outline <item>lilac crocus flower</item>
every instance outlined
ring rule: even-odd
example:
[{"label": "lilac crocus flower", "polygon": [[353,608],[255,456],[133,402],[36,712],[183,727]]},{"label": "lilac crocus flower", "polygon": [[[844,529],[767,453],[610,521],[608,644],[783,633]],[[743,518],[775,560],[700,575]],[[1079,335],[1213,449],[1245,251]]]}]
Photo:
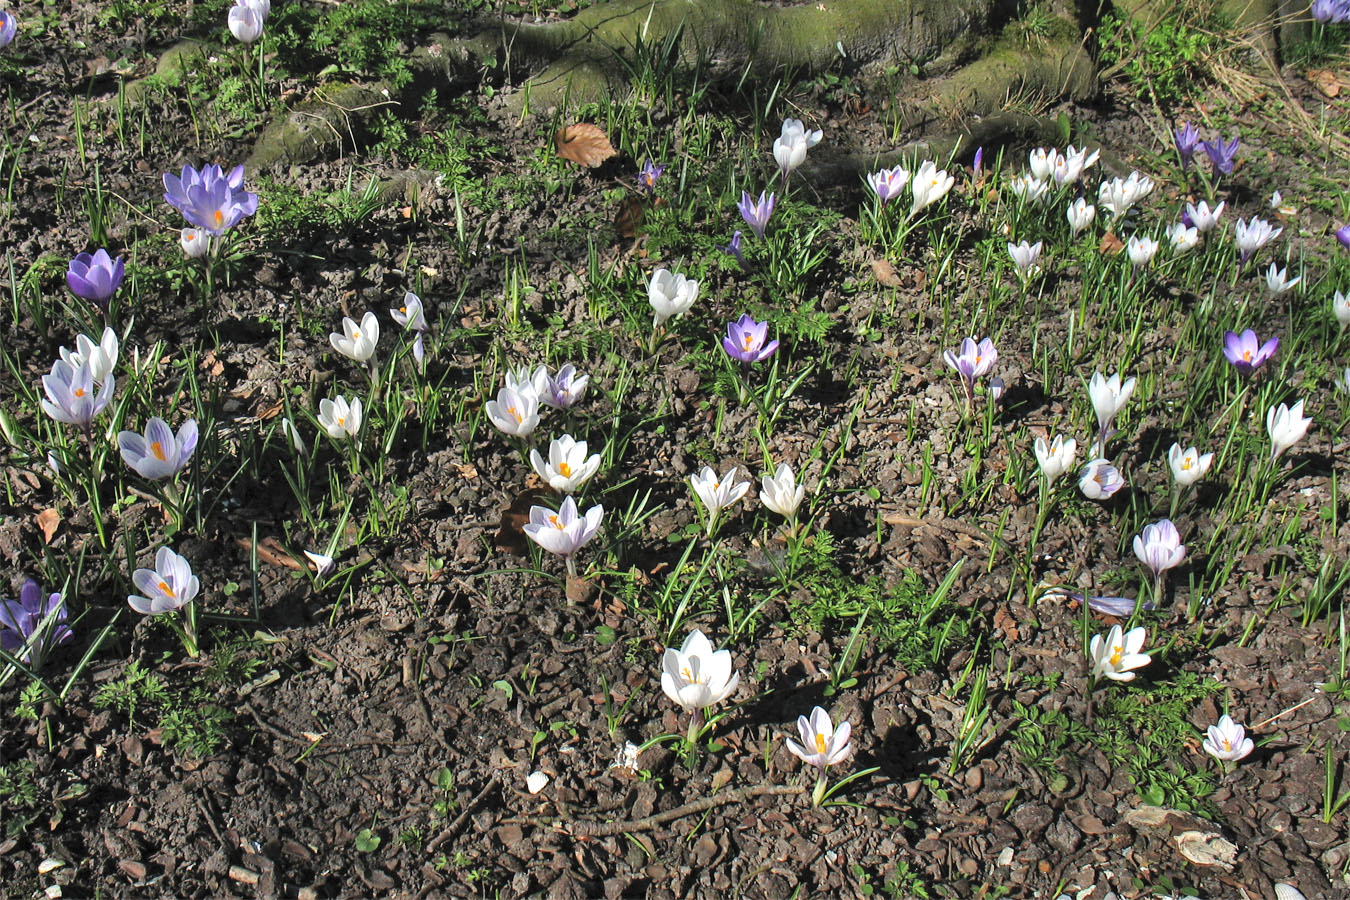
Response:
[{"label": "lilac crocus flower", "polygon": [[10,44],[14,38],[17,32],[17,21],[13,14],[6,10],[0,10],[0,48],[4,48]]},{"label": "lilac crocus flower", "polygon": [[1335,235],[1339,243],[1344,247],[1350,250],[1350,223],[1336,230]]},{"label": "lilac crocus flower", "polygon": [[1188,168],[1192,162],[1194,153],[1199,143],[1199,132],[1190,122],[1183,122],[1180,128],[1174,130],[1174,137],[1175,145],[1181,159],[1183,168]]},{"label": "lilac crocus flower", "polygon": [[972,165],[972,176],[977,181],[979,180],[982,172],[982,166],[984,154],[984,149],[981,145],[975,152]]},{"label": "lilac crocus flower", "polygon": [[726,335],[722,339],[722,346],[729,356],[747,366],[770,357],[778,348],[778,340],[767,341],[767,322],[758,322],[747,314],[743,314],[738,321],[728,323]]},{"label": "lilac crocus flower", "polygon": [[741,247],[742,239],[742,231],[736,230],[733,234],[732,238],[729,244],[723,248],[723,252],[733,256],[743,265],[745,261]]},{"label": "lilac crocus flower", "polygon": [[772,214],[776,201],[776,196],[772,193],[761,192],[758,201],[753,201],[748,192],[743,191],[742,198],[738,204],[738,209],[746,222],[759,238],[763,238],[768,221]]},{"label": "lilac crocus flower", "polygon": [[531,378],[542,405],[562,410],[570,409],[579,401],[586,391],[590,375],[579,374],[575,366],[567,362],[554,375],[550,375],[546,366],[541,365]]},{"label": "lilac crocus flower", "polygon": [[152,417],[147,423],[144,435],[129,430],[120,432],[118,436],[118,443],[123,460],[129,467],[148,480],[158,480],[178,474],[190,459],[198,442],[198,427],[195,419],[188,419],[180,428],[176,437],[169,425],[160,417]]},{"label": "lilac crocus flower", "polygon": [[109,374],[98,391],[94,390],[95,379],[92,364],[88,361],[77,367],[64,360],[58,360],[54,364],[50,373],[42,378],[42,385],[48,398],[41,401],[42,408],[54,421],[81,426],[88,432],[93,419],[106,408],[111,399],[116,380]]},{"label": "lilac crocus flower", "polygon": [[73,633],[66,624],[67,612],[60,593],[46,595],[38,583],[30,579],[22,587],[19,600],[0,600],[0,649],[34,669],[40,668],[51,650],[73,638]]},{"label": "lilac crocus flower", "polygon": [[1137,557],[1150,571],[1153,577],[1155,599],[1161,601],[1164,575],[1166,571],[1179,565],[1186,558],[1186,549],[1174,524],[1168,518],[1143,527],[1142,533],[1134,538],[1133,547]]},{"label": "lilac crocus flower", "polygon": [[1125,486],[1123,476],[1109,461],[1103,458],[1097,458],[1089,462],[1083,469],[1079,484],[1080,490],[1088,499],[1097,500],[1108,499]]},{"label": "lilac crocus flower", "polygon": [[948,366],[954,369],[961,378],[966,397],[968,410],[973,403],[975,381],[990,371],[997,361],[998,355],[992,341],[987,337],[978,342],[972,337],[967,337],[962,341],[959,354],[950,350],[944,351],[943,357]]},{"label": "lilac crocus flower", "polygon": [[890,169],[883,169],[866,177],[868,182],[883,206],[902,193],[909,181],[909,172],[902,167],[898,165]]},{"label": "lilac crocus flower", "polygon": [[245,217],[253,215],[257,210],[258,198],[256,194],[243,190],[243,165],[236,166],[227,176],[218,165],[208,164],[199,171],[185,165],[180,177],[167,173],[163,177],[166,202],[181,212],[189,223],[204,230],[213,237],[219,237]]},{"label": "lilac crocus flower", "polygon": [[1240,140],[1236,136],[1226,145],[1221,137],[1212,141],[1204,141],[1201,145],[1208,156],[1215,170],[1225,175],[1231,175],[1234,168],[1234,161]]},{"label": "lilac crocus flower", "polygon": [[1230,331],[1225,331],[1223,352],[1228,361],[1243,375],[1251,375],[1273,356],[1279,345],[1278,337],[1273,337],[1262,344],[1253,329],[1246,329],[1240,334]]},{"label": "lilac crocus flower", "polygon": [[657,165],[649,158],[648,158],[638,174],[637,180],[639,188],[648,194],[653,193],[656,182],[665,169],[665,166]]},{"label": "lilac crocus flower", "polygon": [[92,254],[80,253],[70,261],[66,277],[68,286],[75,295],[93,303],[101,309],[106,311],[110,299],[122,281],[124,274],[124,262],[122,257],[111,258],[106,249],[100,248]]}]

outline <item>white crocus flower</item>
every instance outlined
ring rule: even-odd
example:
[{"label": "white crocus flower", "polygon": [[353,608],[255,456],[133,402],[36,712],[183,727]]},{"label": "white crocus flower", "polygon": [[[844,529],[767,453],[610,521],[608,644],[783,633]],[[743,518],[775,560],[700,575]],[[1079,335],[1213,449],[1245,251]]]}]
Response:
[{"label": "white crocus flower", "polygon": [[132,581],[142,595],[128,595],[129,605],[137,612],[147,615],[158,615],[179,610],[194,600],[200,589],[199,579],[193,573],[188,560],[167,547],[161,547],[156,553],[154,569],[138,569],[133,572]]},{"label": "white crocus flower", "polygon": [[1076,440],[1057,433],[1048,445],[1044,438],[1037,438],[1034,444],[1034,451],[1041,471],[1049,485],[1053,485],[1056,480],[1072,468],[1076,454]]},{"label": "white crocus flower", "polygon": [[1103,677],[1117,681],[1129,681],[1134,679],[1135,673],[1131,670],[1143,667],[1151,661],[1150,655],[1141,652],[1147,633],[1142,626],[1123,633],[1120,625],[1111,628],[1105,639],[1100,635],[1094,635],[1090,641],[1089,654],[1092,664],[1092,677]]},{"label": "white crocus flower", "polygon": [[506,435],[524,438],[529,436],[539,424],[539,397],[531,390],[506,388],[500,390],[495,400],[489,400],[485,405],[486,412],[493,425]]},{"label": "white crocus flower", "polygon": [[708,638],[698,629],[688,635],[679,649],[667,648],[663,654],[661,684],[663,691],[670,699],[689,712],[698,712],[729,697],[739,685],[739,674],[734,671],[730,650],[714,650]]},{"label": "white crocus flower", "polygon": [[186,227],[180,230],[180,246],[187,258],[200,258],[206,255],[210,249],[210,236],[206,229]]},{"label": "white crocus flower", "polygon": [[719,477],[711,467],[705,465],[700,472],[690,477],[691,486],[704,507],[707,518],[707,533],[711,537],[714,532],[721,511],[742,498],[747,494],[751,486],[750,481],[737,481],[737,467],[732,467],[724,477]]},{"label": "white crocus flower", "polygon": [[1012,179],[1009,186],[1013,194],[1027,204],[1040,204],[1049,199],[1049,182],[1035,178],[1030,172]]},{"label": "white crocus flower", "polygon": [[76,336],[76,349],[72,351],[64,347],[59,348],[59,357],[77,369],[87,362],[94,383],[101,385],[112,372],[118,360],[120,347],[116,332],[106,326],[97,345],[89,336],[82,334]]},{"label": "white crocus flower", "polygon": [[1250,222],[1238,218],[1235,224],[1235,241],[1240,254],[1241,260],[1245,261],[1276,237],[1282,232],[1283,228],[1274,228],[1266,221],[1253,217]]},{"label": "white crocus flower", "polygon": [[1036,180],[1044,182],[1048,181],[1057,165],[1063,160],[1055,149],[1040,147],[1029,152],[1029,169]]},{"label": "white crocus flower", "polygon": [[1159,249],[1159,241],[1148,236],[1131,235],[1127,244],[1127,252],[1133,266],[1137,269],[1147,266]]},{"label": "white crocus flower", "polygon": [[567,496],[558,512],[542,506],[532,506],[530,510],[530,521],[522,527],[522,531],[532,540],[544,549],[565,559],[569,576],[576,577],[574,554],[598,534],[604,511],[601,505],[592,506],[584,515],[580,515],[573,497]]},{"label": "white crocus flower", "polygon": [[948,174],[946,170],[939,170],[931,160],[925,160],[913,177],[912,184],[913,201],[910,215],[911,217],[942,199],[951,189],[955,181],[954,177]]},{"label": "white crocus flower", "polygon": [[648,300],[654,311],[653,328],[659,328],[670,318],[681,315],[688,311],[697,299],[699,292],[699,283],[681,274],[671,272],[664,268],[659,268],[652,273],[648,286]]},{"label": "white crocus flower", "polygon": [[1272,442],[1272,460],[1277,459],[1305,436],[1312,422],[1311,418],[1303,417],[1304,401],[1300,400],[1290,407],[1283,403],[1269,408],[1266,419],[1268,433]]},{"label": "white crocus flower", "polygon": [[1343,328],[1350,324],[1350,297],[1340,291],[1335,291],[1332,304],[1333,309],[1333,313],[1339,324]]},{"label": "white crocus flower", "polygon": [[789,520],[794,520],[805,495],[805,486],[796,484],[793,471],[787,463],[780,463],[772,476],[766,474],[762,476],[760,498],[765,507]]},{"label": "white crocus flower", "polygon": [[1206,201],[1202,200],[1197,204],[1186,203],[1186,214],[1196,229],[1203,234],[1215,229],[1226,205],[1226,201],[1221,201],[1211,210]]},{"label": "white crocus flower", "polygon": [[1078,198],[1067,208],[1067,218],[1070,225],[1072,234],[1076,236],[1089,227],[1095,219],[1096,207],[1088,202],[1085,198]]},{"label": "white crocus flower", "polygon": [[1115,418],[1127,403],[1136,386],[1136,379],[1132,377],[1123,382],[1119,373],[1115,373],[1108,379],[1099,372],[1095,372],[1089,383],[1090,399],[1099,424],[1099,439],[1098,454],[1103,455],[1106,438],[1110,437],[1110,429]]},{"label": "white crocus flower", "polygon": [[359,326],[349,317],[344,317],[342,322],[343,334],[330,333],[330,343],[337,352],[357,362],[365,364],[370,362],[374,354],[379,336],[379,324],[374,312],[366,311]]},{"label": "white crocus flower", "polygon": [[1089,153],[1086,147],[1077,150],[1073,145],[1069,145],[1065,153],[1057,156],[1054,168],[1051,174],[1054,181],[1059,185],[1074,184],[1079,180],[1084,170],[1091,167],[1097,162],[1100,151],[1096,150]]},{"label": "white crocus flower", "polygon": [[1188,252],[1198,246],[1200,231],[1194,226],[1188,228],[1182,221],[1168,227],[1165,233],[1174,253],[1180,254]]},{"label": "white crocus flower", "polygon": [[788,118],[783,123],[780,136],[773,143],[773,155],[784,177],[800,166],[805,161],[809,148],[814,146],[822,140],[823,134],[822,130],[807,130],[800,120]]},{"label": "white crocus flower", "polygon": [[1208,726],[1207,736],[1201,745],[1205,752],[1222,762],[1236,762],[1248,756],[1254,749],[1254,741],[1246,735],[1245,728],[1235,723],[1231,716],[1224,714],[1216,725]]},{"label": "white crocus flower", "polygon": [[1213,453],[1200,454],[1195,447],[1183,449],[1180,444],[1174,442],[1168,450],[1168,461],[1173,479],[1179,486],[1188,487],[1200,480],[1210,469],[1214,457]]},{"label": "white crocus flower", "polygon": [[1272,296],[1279,296],[1291,290],[1302,281],[1302,276],[1289,280],[1287,269],[1281,269],[1273,262],[1265,274],[1265,282],[1268,290]]},{"label": "white crocus flower", "polygon": [[318,423],[333,440],[355,439],[358,435],[362,424],[362,402],[358,396],[349,402],[340,394],[333,399],[324,399],[319,402]]},{"label": "white crocus flower", "polygon": [[1042,241],[1033,244],[1023,241],[1018,244],[1007,243],[1007,248],[1022,280],[1029,280],[1041,271],[1037,263],[1042,250]]},{"label": "white crocus flower", "polygon": [[530,462],[536,473],[555,490],[565,494],[573,493],[597,472],[602,461],[599,453],[587,457],[588,446],[585,441],[576,441],[568,433],[550,442],[548,460],[545,460],[536,448],[530,451]]}]

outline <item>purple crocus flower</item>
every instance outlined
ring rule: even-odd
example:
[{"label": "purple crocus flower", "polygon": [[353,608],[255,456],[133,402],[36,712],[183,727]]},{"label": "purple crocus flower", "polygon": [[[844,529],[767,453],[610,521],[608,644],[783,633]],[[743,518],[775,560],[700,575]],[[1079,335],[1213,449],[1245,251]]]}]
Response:
[{"label": "purple crocus flower", "polygon": [[1180,128],[1174,130],[1174,139],[1176,148],[1180,156],[1183,168],[1188,168],[1192,162],[1194,153],[1199,143],[1199,132],[1190,122],[1183,122]]},{"label": "purple crocus flower", "polygon": [[[44,592],[36,581],[30,579],[22,587],[19,600],[0,600],[0,649],[35,669],[40,667],[50,651],[73,638],[73,633],[66,623],[66,610],[60,593],[52,593],[44,598]],[[51,621],[43,627],[50,615]]]},{"label": "purple crocus flower", "polygon": [[867,181],[884,207],[888,202],[901,194],[909,182],[909,172],[902,166],[898,165],[890,169],[884,169],[867,176]]},{"label": "purple crocus flower", "polygon": [[1314,20],[1321,24],[1340,24],[1350,21],[1350,4],[1342,0],[1315,0],[1311,5],[1311,14]]},{"label": "purple crocus flower", "polygon": [[111,258],[106,249],[99,248],[94,254],[80,253],[70,261],[66,277],[69,288],[75,295],[91,302],[103,310],[107,309],[109,300],[120,284],[124,275],[124,261],[120,256],[115,259]]},{"label": "purple crocus flower", "polygon": [[1336,230],[1335,234],[1336,238],[1340,244],[1350,250],[1350,223]]},{"label": "purple crocus flower", "polygon": [[638,185],[640,189],[649,194],[654,192],[654,188],[657,180],[664,171],[665,166],[657,165],[649,158],[648,158],[638,174],[637,179]]},{"label": "purple crocus flower", "polygon": [[738,208],[743,218],[759,238],[763,238],[768,221],[772,214],[776,201],[776,196],[772,193],[761,192],[758,201],[753,201],[748,192],[743,191],[742,198],[738,204]]},{"label": "purple crocus flower", "polygon": [[982,172],[982,166],[984,154],[984,149],[982,145],[977,149],[974,155],[972,167],[972,177],[977,181],[979,180]]},{"label": "purple crocus flower", "polygon": [[181,177],[166,173],[163,177],[166,202],[181,212],[189,223],[203,229],[212,236],[219,237],[245,217],[256,213],[258,199],[256,194],[243,190],[243,165],[236,166],[227,176],[218,165],[210,164],[198,171],[189,166],[184,166]]},{"label": "purple crocus flower", "polygon": [[722,339],[722,346],[728,355],[746,366],[766,359],[778,350],[779,340],[767,341],[767,322],[757,322],[749,314],[743,314],[738,321],[728,323],[726,335]]},{"label": "purple crocus flower", "polygon": [[14,38],[17,32],[17,19],[7,10],[0,10],[0,48],[4,48],[10,44]]},{"label": "purple crocus flower", "polygon": [[978,342],[972,337],[967,337],[962,342],[959,353],[950,350],[944,351],[943,357],[945,362],[958,373],[962,380],[968,408],[973,404],[975,381],[990,371],[997,361],[998,355],[992,341],[987,337]]},{"label": "purple crocus flower", "polygon": [[1228,361],[1243,375],[1251,375],[1273,356],[1279,345],[1279,338],[1273,337],[1262,344],[1254,331],[1246,328],[1240,335],[1230,330],[1225,332],[1223,352]]},{"label": "purple crocus flower", "polygon": [[1201,144],[1209,158],[1215,170],[1225,175],[1232,175],[1235,157],[1240,140],[1236,136],[1226,145],[1221,137],[1212,141],[1206,141]]},{"label": "purple crocus flower", "polygon": [[723,248],[724,252],[735,257],[743,265],[745,261],[741,247],[742,239],[742,232],[736,229],[729,244]]}]

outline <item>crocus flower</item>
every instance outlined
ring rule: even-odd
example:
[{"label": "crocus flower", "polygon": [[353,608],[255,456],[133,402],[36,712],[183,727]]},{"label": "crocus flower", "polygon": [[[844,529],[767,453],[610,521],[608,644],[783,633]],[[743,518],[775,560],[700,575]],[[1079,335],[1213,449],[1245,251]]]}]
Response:
[{"label": "crocus flower", "polygon": [[30,579],[21,588],[19,600],[0,600],[0,649],[23,662],[32,669],[39,669],[52,649],[73,639],[73,633],[66,623],[67,611],[60,593],[46,594],[37,582]]},{"label": "crocus flower", "polygon": [[767,341],[768,322],[758,322],[747,314],[743,314],[737,321],[728,323],[726,333],[722,339],[722,347],[728,355],[746,366],[766,359],[774,354],[780,345],[777,339]]},{"label": "crocus flower", "polygon": [[537,395],[530,391],[518,391],[507,387],[499,391],[496,399],[488,401],[484,406],[491,423],[506,435],[523,438],[528,437],[539,424],[539,401]]},{"label": "crocus flower", "polygon": [[1194,226],[1189,227],[1183,222],[1178,222],[1168,227],[1165,233],[1174,253],[1180,254],[1188,252],[1198,246],[1200,233],[1198,228]]},{"label": "crocus flower", "polygon": [[1160,243],[1155,239],[1145,236],[1132,235],[1127,241],[1127,253],[1134,268],[1138,269],[1147,265],[1156,254]]},{"label": "crocus flower", "polygon": [[1122,216],[1133,206],[1153,191],[1155,185],[1151,178],[1134,170],[1124,179],[1117,177],[1100,185],[1099,189],[1098,202],[1110,215],[1113,219]]},{"label": "crocus flower", "polygon": [[1203,235],[1216,227],[1227,202],[1222,200],[1211,210],[1207,202],[1202,200],[1197,204],[1187,203],[1183,217],[1183,222],[1187,222]]},{"label": "crocus flower", "polygon": [[1027,204],[1037,204],[1044,203],[1049,197],[1049,181],[1035,178],[1030,172],[1012,179],[1010,183],[1010,189],[1014,195]]},{"label": "crocus flower", "polygon": [[589,383],[589,375],[579,375],[574,364],[566,363],[554,375],[550,375],[546,366],[541,365],[535,372],[533,379],[535,389],[541,404],[552,408],[564,410],[572,408],[583,396]]},{"label": "crocus flower", "polygon": [[901,194],[909,181],[909,172],[899,165],[889,169],[883,169],[866,177],[868,182],[883,206]]},{"label": "crocus flower", "polygon": [[195,450],[198,439],[198,428],[196,420],[190,418],[180,428],[176,437],[167,422],[158,417],[152,417],[147,423],[144,435],[129,430],[121,431],[118,436],[118,443],[123,461],[145,479],[158,480],[175,475],[186,465]]},{"label": "crocus flower", "polygon": [[977,379],[988,373],[997,362],[998,355],[991,339],[985,338],[977,342],[974,337],[966,337],[961,343],[959,353],[950,350],[944,351],[943,358],[947,365],[956,371],[962,380],[968,408],[973,402],[974,396],[974,386]]},{"label": "crocus flower", "polygon": [[1105,458],[1097,458],[1087,463],[1083,470],[1079,483],[1080,490],[1087,499],[1098,500],[1108,499],[1124,486],[1123,475]]},{"label": "crocus flower", "polygon": [[1303,416],[1304,401],[1300,400],[1290,407],[1283,403],[1268,409],[1266,420],[1268,432],[1272,442],[1272,460],[1276,460],[1285,452],[1304,437],[1312,423],[1311,419]]},{"label": "crocus flower", "polygon": [[101,384],[112,372],[118,360],[120,345],[115,331],[109,327],[105,327],[99,342],[95,344],[91,337],[81,334],[76,337],[76,349],[72,351],[64,347],[59,348],[59,355],[62,360],[77,368],[88,363],[93,380],[97,384]]},{"label": "crocus flower", "polygon": [[1067,217],[1071,230],[1072,235],[1076,236],[1089,227],[1095,218],[1096,207],[1080,197],[1073,201],[1067,209]]},{"label": "crocus flower", "polygon": [[1114,625],[1104,639],[1102,635],[1093,635],[1089,645],[1089,655],[1092,662],[1092,678],[1103,677],[1117,681],[1131,681],[1136,675],[1132,670],[1143,667],[1151,661],[1151,656],[1140,652],[1146,638],[1146,631],[1142,626],[1123,633],[1120,625]]},{"label": "crocus flower", "polygon": [[343,333],[330,333],[330,343],[335,350],[342,355],[359,363],[368,364],[372,360],[379,337],[379,321],[373,312],[366,311],[359,326],[351,317],[344,317],[342,321]]},{"label": "crocus flower", "polygon": [[652,159],[648,158],[637,175],[637,182],[640,189],[649,194],[654,192],[655,185],[666,166],[655,165]]},{"label": "crocus flower", "polygon": [[1076,440],[1057,433],[1047,446],[1045,439],[1038,437],[1034,444],[1034,452],[1041,472],[1046,479],[1048,485],[1053,485],[1056,480],[1072,468],[1076,453]]},{"label": "crocus flower", "polygon": [[1095,371],[1089,383],[1090,399],[1099,424],[1098,455],[1103,455],[1106,442],[1114,432],[1112,425],[1115,418],[1124,407],[1132,394],[1136,384],[1136,379],[1132,377],[1122,382],[1120,374],[1115,372],[1109,379]]},{"label": "crocus flower", "polygon": [[731,240],[728,245],[723,248],[723,252],[735,257],[742,265],[745,261],[741,247],[742,239],[742,234],[739,230],[735,230]]},{"label": "crocus flower", "polygon": [[826,768],[844,761],[851,753],[851,725],[848,721],[841,722],[837,728],[833,724],[828,713],[823,708],[815,706],[809,717],[799,715],[798,726],[801,743],[788,739],[786,743],[787,749],[807,764],[816,767],[818,771],[817,783],[813,796],[813,803],[818,806],[824,798]]},{"label": "crocus flower", "polygon": [[824,134],[820,129],[808,131],[800,120],[788,118],[783,123],[780,136],[773,142],[773,154],[784,179],[805,161],[808,149],[820,142]]},{"label": "crocus flower", "polygon": [[243,0],[236,0],[235,4],[230,10],[227,17],[228,28],[235,38],[245,44],[250,44],[259,38],[263,32],[264,24],[263,18],[253,6]]},{"label": "crocus flower", "polygon": [[100,389],[95,393],[92,364],[87,361],[82,365],[75,366],[63,359],[55,362],[50,373],[42,378],[42,384],[47,397],[40,402],[43,409],[54,421],[77,425],[88,431],[93,419],[107,407],[115,387],[115,379],[110,375],[104,380]]},{"label": "crocus flower", "polygon": [[942,199],[953,187],[955,180],[946,170],[939,170],[931,160],[925,160],[912,178],[912,188],[913,200],[910,213],[911,217]]},{"label": "crocus flower", "polygon": [[1176,129],[1173,135],[1176,148],[1180,157],[1183,168],[1188,168],[1192,162],[1195,151],[1199,143],[1199,132],[1190,122],[1183,122],[1180,128]]},{"label": "crocus flower", "polygon": [[760,498],[765,507],[790,521],[795,520],[799,507],[805,497],[805,487],[796,483],[793,471],[787,463],[780,463],[772,476],[767,474],[762,476]]},{"label": "crocus flower", "polygon": [[353,398],[349,403],[344,396],[338,395],[332,399],[325,398],[320,401],[317,419],[319,424],[332,439],[337,440],[356,439],[360,431],[362,423],[362,400],[358,397]]},{"label": "crocus flower", "polygon": [[1332,24],[1346,21],[1346,17],[1350,15],[1350,9],[1347,9],[1342,0],[1313,0],[1310,11],[1314,20],[1321,24]]},{"label": "crocus flower", "polygon": [[562,557],[566,560],[569,574],[575,576],[574,554],[594,538],[598,532],[603,518],[604,511],[601,505],[592,506],[584,515],[580,515],[573,497],[567,496],[558,512],[542,506],[532,506],[530,510],[530,521],[522,527],[524,533],[546,551]]},{"label": "crocus flower", "polygon": [[1138,559],[1147,566],[1155,579],[1160,579],[1163,573],[1185,561],[1186,549],[1174,524],[1166,518],[1158,522],[1145,526],[1141,533],[1134,538],[1133,547]]},{"label": "crocus flower", "polygon": [[211,237],[204,229],[192,227],[181,228],[179,243],[185,255],[189,258],[201,258],[209,253]]},{"label": "crocus flower", "polygon": [[1177,485],[1183,487],[1191,486],[1203,477],[1210,469],[1214,457],[1213,453],[1200,454],[1195,447],[1183,449],[1179,443],[1174,442],[1168,450],[1168,461],[1172,476]]},{"label": "crocus flower", "polygon": [[1337,229],[1335,235],[1338,242],[1344,247],[1350,250],[1350,223]]},{"label": "crocus flower", "polygon": [[180,610],[192,601],[198,593],[200,586],[199,579],[192,572],[189,562],[168,547],[162,547],[157,551],[154,569],[137,569],[132,576],[132,581],[142,595],[128,595],[129,605],[137,612],[147,615],[157,615]]},{"label": "crocus flower", "polygon": [[1086,147],[1077,150],[1073,145],[1069,145],[1064,153],[1056,156],[1051,175],[1056,184],[1063,186],[1077,183],[1080,179],[1083,172],[1095,164],[1099,158],[1100,150],[1095,150],[1089,153]]},{"label": "crocus flower", "polygon": [[972,176],[974,180],[979,181],[982,174],[982,166],[984,155],[984,147],[981,146],[976,149],[972,162]]},{"label": "crocus flower", "polygon": [[541,382],[547,378],[547,367],[542,365],[535,369],[531,369],[528,365],[522,365],[508,369],[505,375],[505,387],[521,395],[529,395],[538,399]]},{"label": "crocus flower", "polygon": [[1234,162],[1240,139],[1236,136],[1226,145],[1221,137],[1211,141],[1204,141],[1201,145],[1209,158],[1215,170],[1225,175],[1231,175],[1234,168]]},{"label": "crocus flower", "polygon": [[742,217],[760,239],[764,237],[766,227],[774,209],[777,197],[772,193],[761,192],[758,201],[753,201],[748,192],[743,191],[738,207]]},{"label": "crocus flower", "polygon": [[548,460],[544,459],[537,449],[530,449],[530,462],[535,471],[553,489],[565,494],[573,493],[597,472],[601,464],[600,454],[587,455],[588,447],[586,441],[577,441],[568,433],[550,442]]},{"label": "crocus flower", "polygon": [[1060,157],[1057,151],[1053,148],[1040,147],[1029,151],[1029,166],[1031,173],[1036,180],[1043,181],[1048,181]]},{"label": "crocus flower", "polygon": [[8,46],[13,40],[17,32],[17,19],[7,10],[0,10],[0,49]]},{"label": "crocus flower", "polygon": [[1041,270],[1037,264],[1042,248],[1042,241],[1033,244],[1023,241],[1018,244],[1008,243],[1007,248],[1022,280],[1028,280],[1036,275]]},{"label": "crocus flower", "polygon": [[1273,262],[1265,274],[1266,287],[1272,296],[1279,296],[1291,290],[1302,281],[1302,276],[1290,280],[1286,269],[1281,269]]},{"label": "crocus flower", "polygon": [[1205,752],[1222,762],[1236,762],[1248,756],[1254,749],[1253,739],[1247,737],[1244,727],[1235,723],[1231,716],[1224,714],[1216,725],[1210,725],[1207,730],[1207,735],[1202,745]]},{"label": "crocus flower", "polygon": [[306,550],[302,550],[303,554],[313,567],[315,574],[320,578],[326,578],[332,575],[337,569],[336,563],[332,556],[322,553]]},{"label": "crocus flower", "polygon": [[649,302],[654,311],[653,328],[660,328],[670,318],[681,315],[688,311],[699,296],[699,282],[678,273],[673,273],[664,268],[658,268],[652,274],[648,283],[648,296]]},{"label": "crocus flower", "polygon": [[281,422],[281,426],[283,433],[291,442],[294,451],[300,456],[304,457],[308,456],[308,449],[306,444],[298,429],[290,418],[286,417],[282,417]]},{"label": "crocus flower", "polygon": [[70,261],[66,277],[69,288],[75,295],[93,303],[101,309],[106,310],[110,299],[124,277],[124,261],[120,256],[113,260],[105,249],[100,248],[92,254],[80,253]]},{"label": "crocus flower", "polygon": [[1228,361],[1243,375],[1251,375],[1273,356],[1279,345],[1278,337],[1273,337],[1262,344],[1254,331],[1248,328],[1240,334],[1230,331],[1225,331],[1223,352]]},{"label": "crocus flower", "polygon": [[[409,330],[419,333],[425,333],[430,330],[426,320],[423,305],[419,296],[410,291],[405,293],[402,306],[398,308],[391,308],[390,313],[395,323]],[[337,336],[333,334],[329,340]]]},{"label": "crocus flower", "polygon": [[730,651],[725,649],[714,651],[710,642],[701,630],[695,630],[688,635],[679,649],[667,648],[662,657],[661,687],[668,698],[689,712],[696,713],[731,696],[739,685],[739,675],[734,669]]},{"label": "crocus flower", "polygon": [[180,211],[190,224],[202,229],[212,236],[219,237],[245,217],[256,213],[258,200],[257,195],[243,190],[243,165],[236,166],[227,176],[219,165],[208,164],[199,171],[190,166],[184,166],[179,177],[169,173],[163,175],[166,202]]},{"label": "crocus flower", "polygon": [[690,477],[690,484],[695,494],[704,507],[707,518],[707,533],[710,538],[715,532],[717,523],[721,513],[727,507],[743,498],[750,490],[751,482],[737,480],[738,467],[732,467],[724,477],[719,477],[711,467],[705,465],[698,473]]},{"label": "crocus flower", "polygon": [[1235,240],[1240,256],[1240,262],[1244,263],[1263,247],[1282,232],[1283,228],[1274,228],[1266,221],[1253,217],[1249,223],[1239,218],[1235,224]]},{"label": "crocus flower", "polygon": [[1340,291],[1335,291],[1332,302],[1332,310],[1335,317],[1342,328],[1350,324],[1350,297]]}]

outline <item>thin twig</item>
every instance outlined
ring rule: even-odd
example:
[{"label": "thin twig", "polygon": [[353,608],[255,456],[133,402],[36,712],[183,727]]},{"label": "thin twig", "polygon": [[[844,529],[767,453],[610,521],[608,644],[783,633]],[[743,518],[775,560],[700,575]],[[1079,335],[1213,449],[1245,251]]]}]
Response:
[{"label": "thin twig", "polygon": [[760,796],[801,794],[806,792],[806,785],[761,785],[752,786],[691,802],[677,808],[639,819],[604,822],[585,820],[564,823],[552,817],[528,817],[504,820],[508,823],[527,824],[544,827],[550,826],[571,836],[584,837],[597,837],[651,830],[667,822],[722,806],[740,802]]},{"label": "thin twig", "polygon": [[469,801],[460,815],[443,831],[432,840],[426,847],[427,854],[433,852],[444,843],[452,839],[459,831],[474,809],[497,784],[499,779],[499,773],[494,772],[479,793]]}]

